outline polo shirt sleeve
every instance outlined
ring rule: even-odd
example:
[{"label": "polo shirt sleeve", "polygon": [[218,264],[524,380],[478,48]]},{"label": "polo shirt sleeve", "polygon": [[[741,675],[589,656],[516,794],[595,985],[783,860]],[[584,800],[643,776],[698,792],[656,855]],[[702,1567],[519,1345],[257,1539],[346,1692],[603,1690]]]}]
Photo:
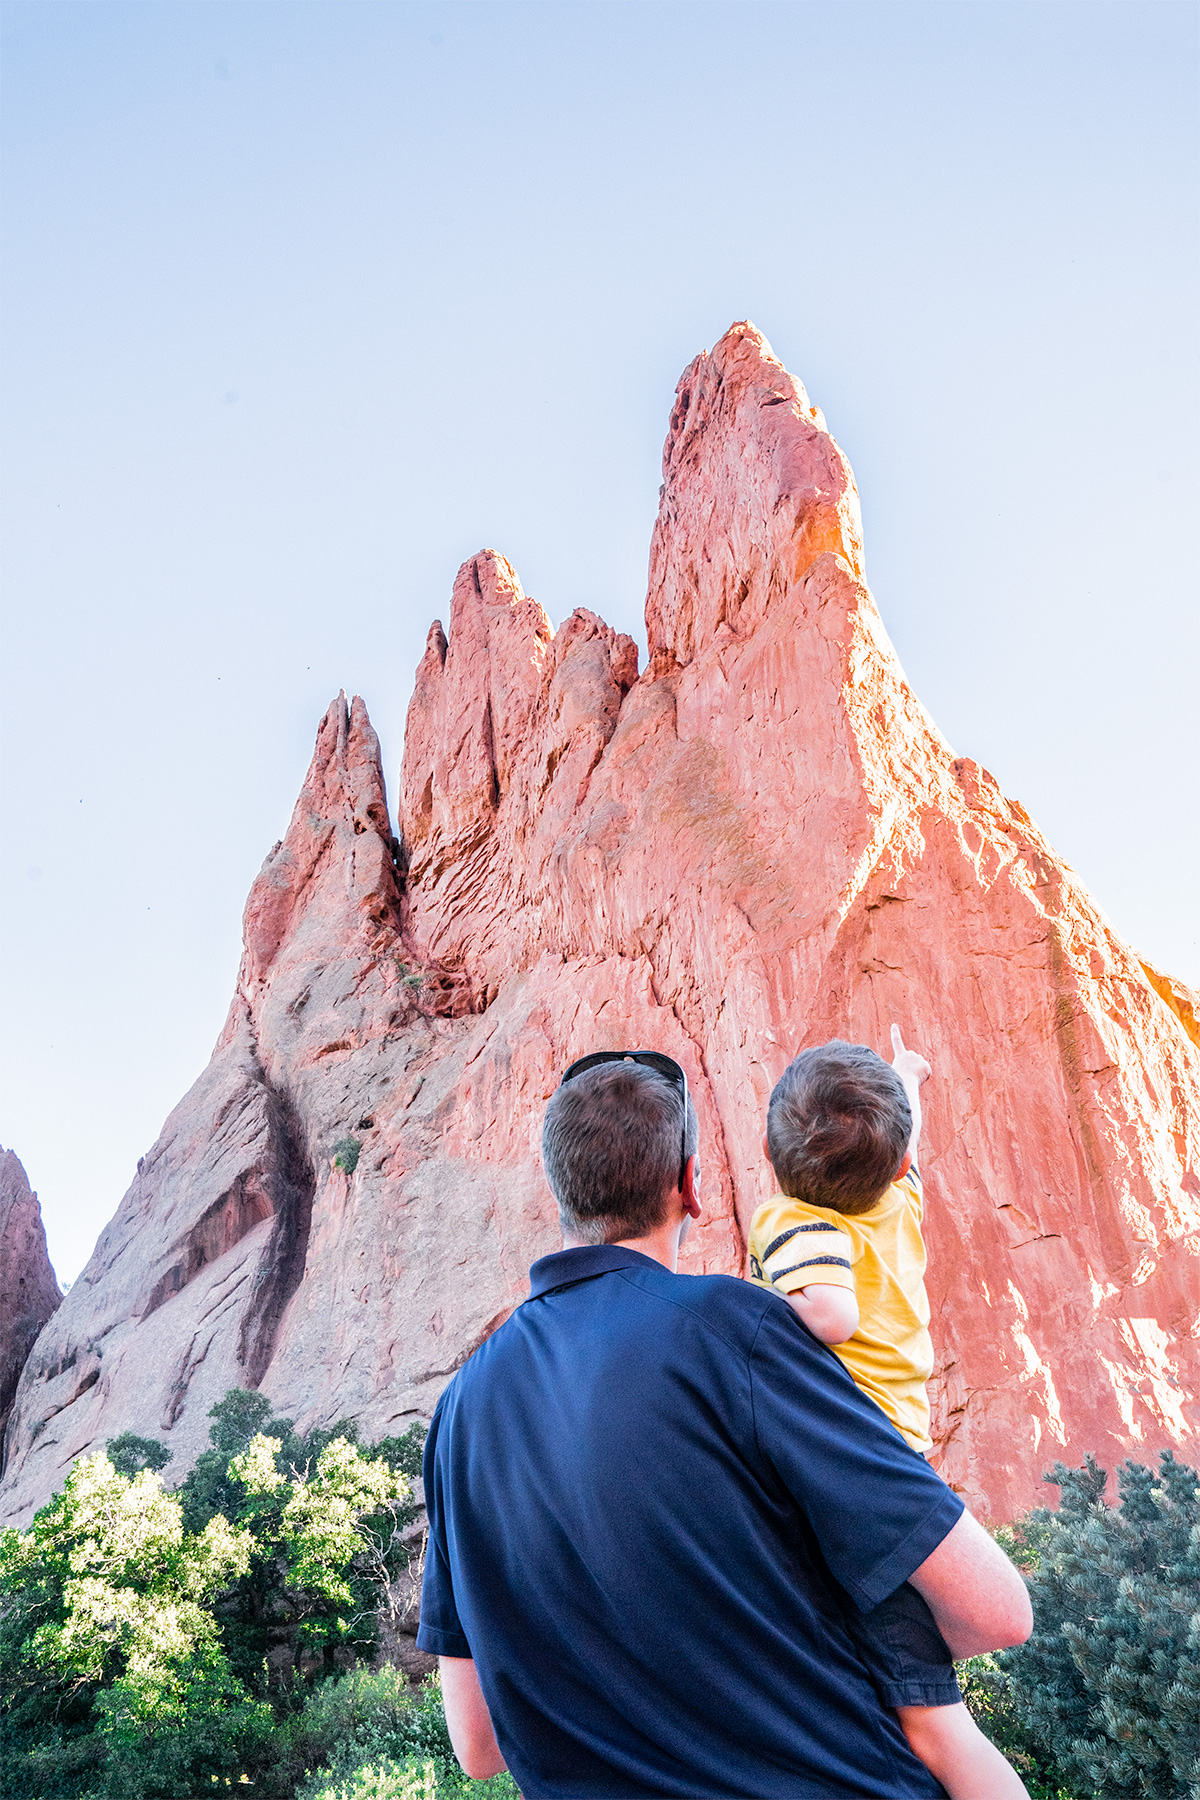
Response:
[{"label": "polo shirt sleeve", "polygon": [[417,1647],[430,1654],[469,1658],[473,1654],[457,1614],[448,1549],[442,1480],[437,1451],[442,1419],[442,1405],[439,1401],[424,1448],[422,1472],[428,1523]]},{"label": "polo shirt sleeve", "polygon": [[808,1333],[789,1308],[771,1303],[766,1306],[748,1362],[757,1447],[800,1510],[832,1575],[862,1612],[872,1609],[903,1584],[946,1536],[964,1510],[963,1504],[917,1452],[910,1448],[877,1405],[860,1392],[837,1357]]}]

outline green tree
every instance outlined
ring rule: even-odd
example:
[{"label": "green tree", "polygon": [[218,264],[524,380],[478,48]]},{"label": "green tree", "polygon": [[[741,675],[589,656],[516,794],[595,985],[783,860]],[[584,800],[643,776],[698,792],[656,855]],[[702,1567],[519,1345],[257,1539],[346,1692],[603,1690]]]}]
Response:
[{"label": "green tree", "polygon": [[1047,1751],[1080,1795],[1100,1794],[1107,1800],[1187,1800],[1200,1780],[1200,1475],[1164,1451],[1156,1471],[1128,1461],[1118,1471],[1120,1506],[1111,1509],[1102,1502],[1108,1476],[1090,1457],[1078,1471],[1058,1464],[1047,1478],[1062,1489],[1059,1511],[1038,1510],[1029,1522],[1039,1542],[1038,1559],[1029,1575],[1036,1625],[1030,1643],[997,1659],[1009,1677],[1014,1706],[1023,1725]]},{"label": "green tree", "polygon": [[78,1740],[86,1726],[102,1740],[106,1793],[124,1793],[132,1779],[139,1793],[170,1795],[215,1768],[224,1771],[238,1755],[235,1741],[269,1725],[269,1714],[252,1706],[230,1668],[210,1606],[216,1594],[250,1566],[250,1534],[217,1516],[197,1535],[185,1531],[180,1501],[163,1491],[155,1471],[122,1476],[104,1454],[77,1461],[59,1495],[37,1514],[30,1531],[0,1533],[0,1665],[5,1691],[6,1758],[13,1770],[11,1792],[41,1795],[47,1788],[42,1726],[51,1725],[51,1741]]},{"label": "green tree", "polygon": [[216,1514],[234,1518],[246,1502],[245,1489],[229,1471],[230,1462],[246,1450],[253,1437],[261,1431],[279,1439],[284,1458],[302,1466],[308,1450],[289,1420],[274,1417],[270,1402],[259,1392],[233,1388],[209,1410],[211,1448],[201,1454],[180,1490],[187,1529],[198,1532]]},{"label": "green tree", "polygon": [[[358,1427],[350,1420],[300,1436],[289,1419],[273,1417],[270,1404],[260,1393],[234,1389],[210,1410],[212,1449],[202,1454],[180,1491],[188,1526],[197,1531],[218,1512],[252,1531],[251,1565],[216,1602],[223,1641],[235,1672],[251,1692],[279,1700],[299,1686],[374,1652],[378,1606],[391,1606],[395,1582],[410,1558],[403,1534],[417,1516],[410,1481],[419,1472],[423,1430],[418,1426],[369,1450],[357,1447]],[[355,1510],[352,1531],[339,1539],[345,1558],[336,1592],[329,1562],[301,1554],[295,1529],[301,1501],[294,1500],[285,1525],[283,1513],[292,1497],[291,1484],[314,1478],[323,1502],[350,1503],[354,1462],[347,1463],[342,1490],[334,1495],[329,1470],[320,1471],[321,1456],[338,1441],[353,1448],[357,1457],[402,1480],[374,1510]],[[275,1448],[244,1461],[258,1436]],[[357,1489],[367,1507],[375,1490],[373,1477]],[[311,1571],[318,1585],[304,1585]],[[313,1522],[310,1546],[318,1533]]]},{"label": "green tree", "polygon": [[131,1431],[107,1441],[106,1450],[109,1460],[118,1474],[132,1476],[146,1469],[156,1472],[162,1470],[172,1459],[172,1452],[159,1441],[139,1436]]},{"label": "green tree", "polygon": [[[212,1411],[211,1446],[178,1494],[166,1493],[152,1468],[123,1474],[103,1455],[76,1464],[63,1491],[38,1514],[28,1532],[0,1536],[0,1733],[7,1800],[96,1800],[100,1795],[178,1800],[229,1780],[253,1779],[260,1795],[291,1793],[299,1773],[290,1747],[294,1711],[315,1680],[373,1646],[376,1612],[409,1557],[403,1535],[415,1516],[410,1473],[420,1466],[420,1427],[373,1450],[358,1447],[348,1424],[301,1436],[258,1395],[235,1389]],[[126,1437],[113,1445],[131,1463],[141,1462],[155,1442]]]},{"label": "green tree", "polygon": [[335,1650],[357,1648],[373,1639],[375,1612],[381,1598],[390,1603],[393,1580],[408,1561],[401,1536],[413,1513],[411,1481],[381,1458],[366,1456],[343,1435],[326,1444],[303,1473],[280,1469],[282,1446],[279,1440],[257,1433],[244,1453],[230,1461],[229,1475],[241,1483],[247,1497],[240,1516],[251,1527],[259,1557],[274,1558],[281,1566],[294,1632],[304,1649],[333,1666]]}]

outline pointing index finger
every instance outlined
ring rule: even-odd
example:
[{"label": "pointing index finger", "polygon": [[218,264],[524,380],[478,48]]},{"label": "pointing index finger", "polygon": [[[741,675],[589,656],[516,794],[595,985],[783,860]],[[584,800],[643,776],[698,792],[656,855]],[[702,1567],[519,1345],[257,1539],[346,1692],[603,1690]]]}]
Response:
[{"label": "pointing index finger", "polygon": [[891,1038],[894,1055],[898,1056],[904,1053],[905,1048],[900,1028],[894,1022],[891,1026]]}]

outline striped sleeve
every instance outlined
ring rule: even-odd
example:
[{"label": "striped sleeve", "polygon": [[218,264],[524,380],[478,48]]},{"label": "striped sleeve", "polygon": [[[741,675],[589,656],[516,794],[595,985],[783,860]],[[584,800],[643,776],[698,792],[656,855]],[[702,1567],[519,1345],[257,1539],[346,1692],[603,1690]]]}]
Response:
[{"label": "striped sleeve", "polygon": [[855,1287],[852,1265],[852,1243],[848,1234],[830,1223],[814,1220],[781,1229],[758,1253],[764,1278],[786,1295],[814,1283],[843,1287],[853,1291]]}]

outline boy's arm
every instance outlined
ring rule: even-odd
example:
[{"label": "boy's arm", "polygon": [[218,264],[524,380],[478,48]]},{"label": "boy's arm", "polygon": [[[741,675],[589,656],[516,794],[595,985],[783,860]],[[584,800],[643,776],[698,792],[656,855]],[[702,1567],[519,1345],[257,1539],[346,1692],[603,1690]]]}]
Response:
[{"label": "boy's arm", "polygon": [[913,1122],[907,1153],[911,1163],[917,1164],[917,1153],[922,1123],[919,1088],[932,1072],[930,1063],[916,1051],[906,1049],[899,1026],[892,1023],[893,1067],[903,1083],[911,1107]]},{"label": "boy's arm", "polygon": [[829,1346],[845,1343],[857,1329],[859,1321],[859,1309],[854,1291],[841,1286],[833,1286],[819,1281],[785,1295],[789,1304],[811,1333]]},{"label": "boy's arm", "polygon": [[858,1329],[859,1317],[852,1264],[853,1248],[849,1235],[828,1219],[817,1216],[780,1196],[776,1202],[759,1210],[752,1225],[750,1246],[753,1271],[777,1288],[812,1334],[828,1345],[844,1343]]}]

